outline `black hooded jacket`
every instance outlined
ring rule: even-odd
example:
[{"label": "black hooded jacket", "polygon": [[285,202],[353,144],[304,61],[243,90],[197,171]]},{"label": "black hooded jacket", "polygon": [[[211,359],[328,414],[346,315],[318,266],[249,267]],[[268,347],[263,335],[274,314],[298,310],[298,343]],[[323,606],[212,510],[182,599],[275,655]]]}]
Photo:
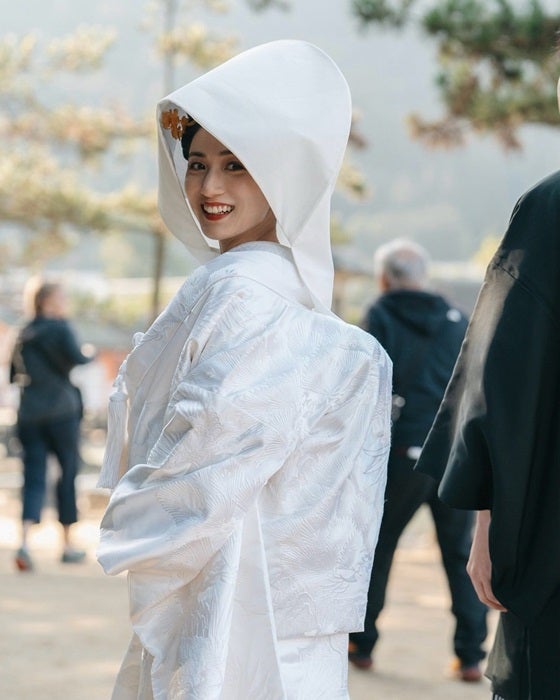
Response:
[{"label": "black hooded jacket", "polygon": [[431,292],[412,290],[397,290],[384,293],[368,311],[366,319],[366,330],[377,338],[387,351],[393,362],[393,393],[403,397],[406,402],[393,426],[392,442],[394,447],[422,446],[441,401],[458,355],[467,325],[467,318],[458,309],[451,307],[443,297]]},{"label": "black hooded jacket", "polygon": [[92,358],[86,356],[81,352],[73,332],[67,321],[60,319],[45,318],[39,316],[23,328],[19,336],[13,356],[11,370],[11,381],[17,381],[22,388],[18,420],[23,421],[37,421],[54,420],[74,415],[78,416],[81,412],[81,398],[78,390],[71,382],[69,376],[71,369],[77,365],[88,363]]}]

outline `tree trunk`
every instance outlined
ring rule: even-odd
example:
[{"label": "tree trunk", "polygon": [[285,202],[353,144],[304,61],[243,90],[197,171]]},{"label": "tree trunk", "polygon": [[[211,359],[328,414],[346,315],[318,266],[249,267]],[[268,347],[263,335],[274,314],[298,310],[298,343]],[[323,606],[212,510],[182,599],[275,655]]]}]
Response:
[{"label": "tree trunk", "polygon": [[[166,237],[154,231],[154,257],[151,320],[152,323],[160,312],[161,300],[161,283],[164,267],[166,243]],[[165,95],[169,94],[173,89],[175,58],[172,52],[165,52],[163,63],[163,89]],[[177,11],[177,0],[164,0],[164,12],[163,29],[164,33],[169,34],[172,30],[175,23]]]}]

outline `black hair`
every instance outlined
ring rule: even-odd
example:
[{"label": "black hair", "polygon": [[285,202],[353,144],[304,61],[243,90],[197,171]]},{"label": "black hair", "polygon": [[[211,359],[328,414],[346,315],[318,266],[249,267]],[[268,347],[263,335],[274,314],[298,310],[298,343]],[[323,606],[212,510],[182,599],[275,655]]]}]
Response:
[{"label": "black hair", "polygon": [[183,133],[181,137],[181,143],[183,155],[185,159],[188,159],[189,150],[193,139],[195,135],[200,128],[200,125],[195,122],[194,123],[184,128]]}]

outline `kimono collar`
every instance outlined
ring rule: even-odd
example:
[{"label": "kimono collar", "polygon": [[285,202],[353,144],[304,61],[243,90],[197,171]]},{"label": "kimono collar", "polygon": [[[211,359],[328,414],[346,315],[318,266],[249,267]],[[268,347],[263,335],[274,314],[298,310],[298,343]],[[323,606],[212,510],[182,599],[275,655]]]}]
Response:
[{"label": "kimono collar", "polygon": [[220,263],[228,264],[231,259],[235,260],[237,273],[254,280],[290,301],[299,303],[309,308],[314,308],[314,301],[303,282],[295,265],[292,252],[289,248],[273,242],[258,241],[241,244],[220,256]]}]

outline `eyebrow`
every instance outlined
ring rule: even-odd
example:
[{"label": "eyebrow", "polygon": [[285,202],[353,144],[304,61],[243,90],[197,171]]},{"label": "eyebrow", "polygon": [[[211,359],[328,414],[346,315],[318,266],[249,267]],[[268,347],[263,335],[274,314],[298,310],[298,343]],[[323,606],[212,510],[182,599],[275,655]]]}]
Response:
[{"label": "eyebrow", "polygon": [[[189,159],[191,156],[202,157],[206,157],[206,153],[200,152],[190,151],[188,154]],[[227,149],[223,149],[225,150],[220,151],[218,155],[223,156],[229,156],[233,155],[231,151]]]}]

